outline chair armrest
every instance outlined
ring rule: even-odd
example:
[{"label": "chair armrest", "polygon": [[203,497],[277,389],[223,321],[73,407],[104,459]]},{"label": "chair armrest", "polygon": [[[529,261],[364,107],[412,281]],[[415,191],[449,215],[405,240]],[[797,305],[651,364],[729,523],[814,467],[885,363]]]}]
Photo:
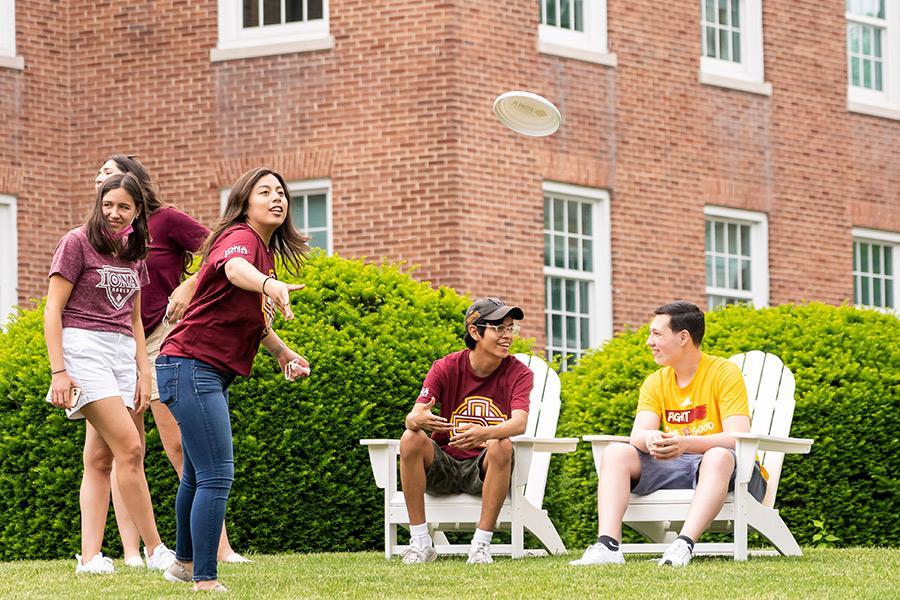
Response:
[{"label": "chair armrest", "polygon": [[533,452],[558,453],[567,453],[572,452],[577,448],[578,438],[538,438],[526,436],[515,436],[509,438],[515,448],[530,447]]},{"label": "chair armrest", "polygon": [[750,433],[733,433],[731,434],[739,442],[743,440],[756,442],[758,450],[763,451],[772,451],[786,453],[796,453],[805,454],[810,452],[814,440],[806,438],[793,438]]},{"label": "chair armrest", "polygon": [[396,472],[397,457],[399,453],[399,447],[400,441],[396,439],[361,439],[360,444],[368,447],[370,461],[377,488],[385,489],[389,482],[389,477],[392,469]]}]

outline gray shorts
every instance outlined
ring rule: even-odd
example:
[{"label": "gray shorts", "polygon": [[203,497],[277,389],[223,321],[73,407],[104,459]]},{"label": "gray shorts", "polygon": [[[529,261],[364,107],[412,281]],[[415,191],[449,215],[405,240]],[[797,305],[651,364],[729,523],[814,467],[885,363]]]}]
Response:
[{"label": "gray shorts", "polygon": [[[632,493],[638,495],[647,495],[660,489],[695,489],[696,487],[702,454],[683,454],[673,459],[667,460],[660,460],[653,458],[650,454],[638,450],[641,466],[641,475],[637,482],[632,483]],[[755,463],[753,472],[748,487],[748,492],[760,503],[765,495],[767,484],[761,473],[759,464]],[[732,473],[729,485],[729,492],[734,490],[736,469]],[[736,454],[734,450],[729,449],[732,455],[736,458]]]},{"label": "gray shorts", "polygon": [[426,492],[433,494],[442,494],[465,493],[477,495],[481,495],[483,486],[482,462],[486,452],[486,448],[476,457],[465,460],[458,460],[447,454],[433,439],[431,440],[434,450],[434,460],[426,473]]}]

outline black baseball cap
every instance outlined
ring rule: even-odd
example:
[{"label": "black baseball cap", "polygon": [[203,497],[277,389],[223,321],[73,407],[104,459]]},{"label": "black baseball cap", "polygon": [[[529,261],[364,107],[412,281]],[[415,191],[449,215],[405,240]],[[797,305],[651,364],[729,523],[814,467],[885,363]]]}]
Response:
[{"label": "black baseball cap", "polygon": [[476,342],[468,333],[468,327],[471,325],[478,325],[486,322],[503,320],[508,316],[512,316],[516,320],[520,320],[524,319],[524,313],[520,307],[509,305],[499,298],[490,297],[475,300],[468,308],[466,312],[465,321],[466,333],[464,338],[466,345],[470,350],[475,348]]}]

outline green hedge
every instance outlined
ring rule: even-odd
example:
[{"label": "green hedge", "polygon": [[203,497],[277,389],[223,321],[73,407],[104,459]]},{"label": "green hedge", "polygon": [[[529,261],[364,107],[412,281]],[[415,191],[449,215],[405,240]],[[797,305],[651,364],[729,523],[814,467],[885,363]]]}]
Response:
[{"label": "green hedge", "polygon": [[[748,307],[731,307],[708,314],[704,351],[725,357],[756,349],[778,354],[795,375],[797,403],[791,435],[816,439],[809,455],[787,455],[775,505],[801,545],[813,543],[813,536],[823,529],[839,538],[835,545],[900,545],[900,462],[898,420],[900,413],[900,319],[873,311],[811,303],[756,310]],[[657,368],[646,345],[647,327],[620,334],[598,351],[583,358],[574,369],[562,375],[563,405],[558,434],[578,436],[590,433],[629,434],[641,381]],[[582,444],[578,452],[554,462],[545,503],[569,547],[578,550],[593,542],[596,535],[596,477],[588,444]]]},{"label": "green hedge", "polygon": [[[396,266],[376,266],[317,254],[307,264],[300,279],[308,287],[292,295],[295,320],[275,324],[284,341],[310,359],[312,376],[294,385],[281,378],[276,362],[263,351],[258,355],[250,378],[239,378],[230,391],[235,448],[236,474],[227,520],[234,547],[258,552],[356,550],[379,547],[382,539],[382,492],[375,487],[366,450],[357,443],[360,438],[399,437],[404,419],[433,360],[462,347],[463,314],[468,301],[452,290],[417,282]],[[79,491],[84,424],[67,421],[62,412],[43,402],[49,379],[40,308],[20,313],[0,336],[0,560],[70,557],[79,549]],[[149,419],[147,472],[160,532],[167,543],[174,544],[174,496],[178,483]],[[104,549],[114,555],[121,551],[111,516]]]}]

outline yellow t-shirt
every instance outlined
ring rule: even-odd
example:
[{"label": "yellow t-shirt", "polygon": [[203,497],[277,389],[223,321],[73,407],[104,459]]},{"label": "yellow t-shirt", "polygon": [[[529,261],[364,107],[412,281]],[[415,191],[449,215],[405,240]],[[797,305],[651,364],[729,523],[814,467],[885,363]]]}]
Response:
[{"label": "yellow t-shirt", "polygon": [[684,389],[677,386],[674,368],[664,367],[649,376],[642,385],[637,410],[653,411],[660,416],[663,431],[689,435],[703,435],[723,432],[722,422],[725,418],[738,415],[749,416],[747,391],[739,367],[726,359],[702,353],[698,369],[690,383]]}]

